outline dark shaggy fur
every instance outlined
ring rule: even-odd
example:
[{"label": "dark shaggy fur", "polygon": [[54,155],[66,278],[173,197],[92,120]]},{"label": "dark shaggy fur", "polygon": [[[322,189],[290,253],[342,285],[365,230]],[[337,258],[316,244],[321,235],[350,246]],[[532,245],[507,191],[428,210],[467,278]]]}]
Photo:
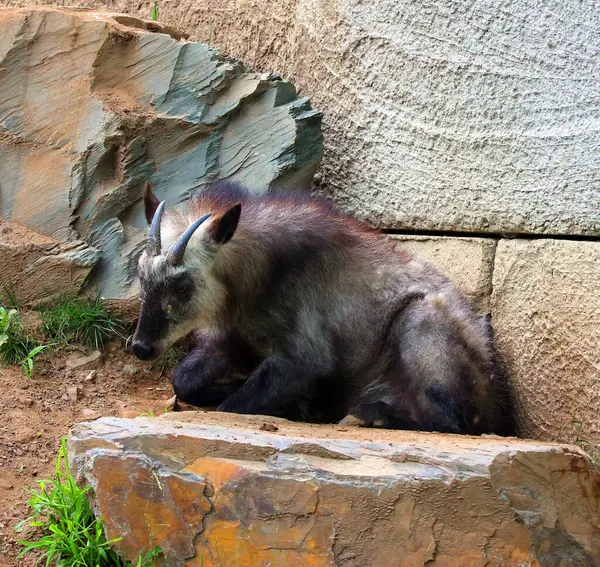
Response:
[{"label": "dark shaggy fur", "polygon": [[[256,195],[237,185],[221,183],[202,193],[185,211],[168,213],[162,223],[180,235],[194,219],[211,212],[210,220],[186,251],[184,266],[170,271],[142,256],[140,271],[143,292],[153,297],[143,303],[140,321],[148,320],[144,313],[168,308],[167,324],[159,337],[149,323],[137,327],[135,340],[137,345],[166,344],[196,325],[196,345],[174,375],[173,384],[179,399],[199,406],[219,404],[220,411],[273,414],[316,421],[337,421],[350,414],[345,423],[461,433],[511,433],[507,386],[492,344],[491,327],[446,278],[430,265],[397,251],[387,238],[359,222],[336,211],[329,202],[299,192]],[[191,300],[168,291],[172,277],[190,279],[185,289]],[[149,191],[145,201],[149,218],[157,204]]]}]

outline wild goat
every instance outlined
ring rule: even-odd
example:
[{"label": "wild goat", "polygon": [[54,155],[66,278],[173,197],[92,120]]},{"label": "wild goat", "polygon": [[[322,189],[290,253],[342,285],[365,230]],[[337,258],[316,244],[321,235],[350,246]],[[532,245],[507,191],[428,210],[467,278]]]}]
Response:
[{"label": "wild goat", "polygon": [[313,420],[398,428],[463,433],[510,433],[506,383],[495,359],[490,327],[446,277],[431,266],[397,250],[384,235],[340,213],[325,201],[297,192],[256,195],[237,185],[220,183],[205,191],[183,211],[166,213],[148,185],[144,199],[146,217],[150,225],[148,244],[140,259],[141,309],[132,351],[143,361],[158,358],[176,341],[195,330],[196,346],[173,374],[173,386],[178,399],[198,406],[217,405],[221,412],[272,414],[294,407]]}]

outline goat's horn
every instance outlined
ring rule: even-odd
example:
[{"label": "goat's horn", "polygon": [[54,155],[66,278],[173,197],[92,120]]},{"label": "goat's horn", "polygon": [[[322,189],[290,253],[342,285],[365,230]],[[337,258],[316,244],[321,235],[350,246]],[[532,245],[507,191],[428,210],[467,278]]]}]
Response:
[{"label": "goat's horn", "polygon": [[151,256],[156,256],[161,254],[161,229],[160,225],[164,210],[165,203],[163,200],[158,206],[154,214],[149,231],[147,246],[147,253]]},{"label": "goat's horn", "polygon": [[169,253],[169,260],[172,265],[182,265],[184,256],[188,244],[192,236],[198,228],[210,215],[210,213],[204,215],[188,227],[173,247]]}]

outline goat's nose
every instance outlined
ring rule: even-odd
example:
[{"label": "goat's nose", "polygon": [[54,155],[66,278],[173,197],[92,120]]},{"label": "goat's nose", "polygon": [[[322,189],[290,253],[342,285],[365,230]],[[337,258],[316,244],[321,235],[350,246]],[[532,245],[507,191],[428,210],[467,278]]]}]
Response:
[{"label": "goat's nose", "polygon": [[133,352],[138,359],[143,360],[148,360],[152,359],[155,353],[155,348],[149,343],[139,341],[133,342],[132,348]]}]

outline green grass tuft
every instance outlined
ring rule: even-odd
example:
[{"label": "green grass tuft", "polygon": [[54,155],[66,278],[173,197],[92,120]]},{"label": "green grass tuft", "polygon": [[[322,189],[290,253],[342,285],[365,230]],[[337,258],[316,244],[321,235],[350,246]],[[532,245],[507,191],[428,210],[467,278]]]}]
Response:
[{"label": "green grass tuft", "polygon": [[126,340],[126,326],[107,310],[100,298],[93,300],[82,298],[67,298],[46,306],[40,309],[40,315],[42,322],[41,326],[43,333],[54,341],[61,344],[78,343],[98,350],[102,348],[107,340],[118,339]]},{"label": "green grass tuft", "polygon": [[575,442],[589,457],[593,462],[600,464],[600,445],[597,444],[582,436],[582,432],[584,424],[584,422],[578,419],[574,419],[570,421],[574,425],[578,426],[577,428]]},{"label": "green grass tuft", "polygon": [[40,534],[39,539],[18,542],[25,547],[19,555],[19,559],[29,552],[36,551],[41,553],[40,561],[44,561],[46,566],[65,567],[148,567],[154,564],[154,560],[162,553],[158,547],[138,559],[133,564],[117,555],[111,545],[123,539],[106,540],[101,519],[94,516],[87,494],[91,487],[80,488],[71,473],[68,464],[65,439],[63,438],[55,467],[55,477],[47,480],[38,481],[39,490],[30,490],[29,506],[33,509],[33,515],[26,520],[22,521],[17,529],[21,529],[26,525],[36,528]]},{"label": "green grass tuft", "polygon": [[27,359],[29,355],[39,344],[25,332],[17,309],[9,309],[4,305],[0,305],[0,355],[4,364],[20,364],[23,360]]}]

